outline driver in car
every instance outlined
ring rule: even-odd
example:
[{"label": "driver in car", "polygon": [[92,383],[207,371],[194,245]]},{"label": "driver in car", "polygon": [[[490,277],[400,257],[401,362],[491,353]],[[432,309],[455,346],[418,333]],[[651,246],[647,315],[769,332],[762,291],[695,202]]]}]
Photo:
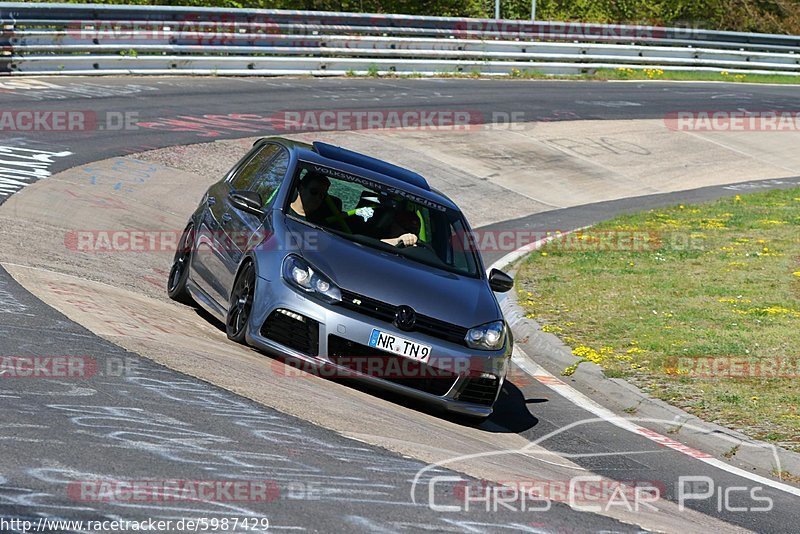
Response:
[{"label": "driver in car", "polygon": [[418,240],[418,234],[420,230],[420,220],[416,213],[411,211],[402,210],[397,212],[392,221],[389,231],[390,235],[397,236],[381,239],[382,242],[395,246],[402,247],[413,246],[417,244]]},{"label": "driver in car", "polygon": [[299,183],[295,198],[291,203],[289,207],[292,215],[303,220],[308,220],[315,223],[316,214],[322,206],[330,185],[328,178],[322,175],[309,173],[302,177]]}]

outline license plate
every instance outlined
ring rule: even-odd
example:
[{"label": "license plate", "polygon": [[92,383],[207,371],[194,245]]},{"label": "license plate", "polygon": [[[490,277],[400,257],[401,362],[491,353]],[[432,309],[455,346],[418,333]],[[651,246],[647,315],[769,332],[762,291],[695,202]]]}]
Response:
[{"label": "license plate", "polygon": [[376,329],[373,329],[369,342],[369,346],[419,361],[426,363],[430,356],[431,347]]}]

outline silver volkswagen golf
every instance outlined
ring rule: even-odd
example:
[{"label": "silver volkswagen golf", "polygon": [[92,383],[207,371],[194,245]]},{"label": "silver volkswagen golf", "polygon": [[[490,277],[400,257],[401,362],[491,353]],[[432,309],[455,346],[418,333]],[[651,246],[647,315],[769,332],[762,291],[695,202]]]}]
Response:
[{"label": "silver volkswagen golf", "polygon": [[505,379],[512,350],[512,337],[493,292],[509,291],[514,280],[496,269],[487,275],[469,227],[459,208],[418,174],[377,159],[325,143],[304,144],[280,138],[267,138],[257,141],[250,152],[220,181],[209,188],[185,229],[168,278],[168,295],[185,304],[195,303],[225,323],[228,338],[282,356],[312,372],[355,378],[479,419],[489,416]]}]

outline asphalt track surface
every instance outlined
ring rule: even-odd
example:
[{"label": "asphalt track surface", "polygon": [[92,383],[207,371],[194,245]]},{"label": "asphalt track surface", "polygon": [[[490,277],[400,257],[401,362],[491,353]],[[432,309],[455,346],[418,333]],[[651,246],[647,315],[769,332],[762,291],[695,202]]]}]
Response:
[{"label": "asphalt track surface", "polygon": [[[409,481],[424,464],[339,435],[277,412],[119,349],[48,308],[0,271],[0,355],[95,354],[124,359],[131,368],[123,377],[101,376],[84,382],[7,380],[0,382],[4,418],[0,464],[0,518],[49,516],[69,518],[267,516],[273,527],[319,531],[438,530],[471,531],[628,531],[636,528],[593,514],[578,512],[556,503],[548,512],[471,512],[443,514],[409,502]],[[76,165],[154,148],[228,138],[281,134],[280,124],[260,120],[245,130],[170,124],[169,118],[244,113],[268,117],[285,110],[355,109],[405,110],[468,109],[485,118],[511,116],[528,121],[639,118],[660,118],[674,110],[797,110],[800,103],[797,87],[718,84],[601,83],[459,80],[85,78],[41,78],[59,88],[19,89],[0,79],[0,105],[3,109],[72,110],[137,114],[137,121],[161,126],[120,131],[106,129],[83,132],[5,132],[2,145],[73,153],[55,160],[48,170],[54,173]],[[559,433],[541,444],[598,474],[617,480],[661,481],[667,498],[675,501],[679,476],[708,475],[718,490],[755,485],[601,421]],[[101,473],[127,479],[160,477],[190,479],[266,479],[277,482],[283,491],[275,501],[263,503],[126,505],[75,501],[64,492],[64,481],[94,479]],[[505,387],[494,415],[483,427],[487,432],[513,432],[532,440],[594,416],[535,382]],[[520,220],[496,224],[492,228],[547,230],[579,227],[624,212],[733,194],[720,186],[545,212]],[[760,532],[796,532],[798,498],[764,487],[758,495],[771,497],[775,506],[768,514],[731,510],[758,505],[743,493],[733,493],[727,507],[715,499],[691,502],[692,508],[732,524]]]}]

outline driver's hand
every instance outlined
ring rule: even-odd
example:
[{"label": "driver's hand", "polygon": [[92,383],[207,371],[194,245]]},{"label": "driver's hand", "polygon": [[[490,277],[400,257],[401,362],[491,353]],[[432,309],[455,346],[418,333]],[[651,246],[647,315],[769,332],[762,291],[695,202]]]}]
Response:
[{"label": "driver's hand", "polygon": [[416,235],[411,233],[407,233],[398,237],[395,246],[399,246],[402,243],[405,247],[413,246],[417,243],[418,239]]}]

